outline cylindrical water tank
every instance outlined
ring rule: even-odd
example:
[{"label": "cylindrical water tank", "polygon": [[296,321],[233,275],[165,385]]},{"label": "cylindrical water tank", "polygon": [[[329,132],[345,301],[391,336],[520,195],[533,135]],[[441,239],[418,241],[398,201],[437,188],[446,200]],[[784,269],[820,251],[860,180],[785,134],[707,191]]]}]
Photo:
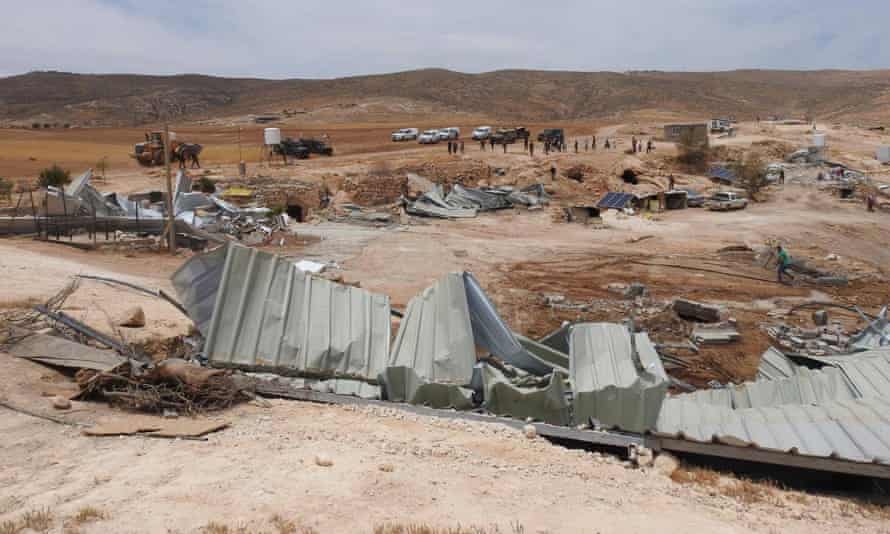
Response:
[{"label": "cylindrical water tank", "polygon": [[281,132],[280,128],[264,128],[264,145],[277,145],[281,143]]},{"label": "cylindrical water tank", "polygon": [[813,146],[820,147],[826,147],[826,135],[823,133],[817,133],[813,135]]}]

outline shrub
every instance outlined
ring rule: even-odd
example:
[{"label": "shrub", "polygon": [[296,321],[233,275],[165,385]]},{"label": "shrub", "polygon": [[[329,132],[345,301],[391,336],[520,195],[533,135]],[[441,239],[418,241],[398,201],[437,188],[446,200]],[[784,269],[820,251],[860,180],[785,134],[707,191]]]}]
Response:
[{"label": "shrub", "polygon": [[214,181],[206,176],[202,176],[202,177],[198,179],[195,185],[197,189],[201,192],[208,194],[214,194],[216,190],[216,186]]},{"label": "shrub", "polygon": [[756,153],[750,152],[745,155],[743,160],[730,164],[730,169],[737,175],[737,185],[746,191],[749,197],[753,201],[758,201],[757,195],[768,185],[765,166],[762,158]]},{"label": "shrub", "polygon": [[39,187],[61,187],[71,182],[70,175],[70,171],[66,170],[54,163],[52,167],[46,168],[40,172],[38,183]]}]

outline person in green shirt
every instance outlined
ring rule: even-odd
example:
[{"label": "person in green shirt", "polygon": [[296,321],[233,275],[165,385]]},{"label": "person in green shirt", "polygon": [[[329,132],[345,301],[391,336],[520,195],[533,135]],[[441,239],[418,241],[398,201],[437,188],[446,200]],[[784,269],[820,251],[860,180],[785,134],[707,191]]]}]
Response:
[{"label": "person in green shirt", "polygon": [[779,245],[776,250],[777,250],[777,278],[780,283],[785,283],[783,276],[791,264],[791,257],[783,247]]}]

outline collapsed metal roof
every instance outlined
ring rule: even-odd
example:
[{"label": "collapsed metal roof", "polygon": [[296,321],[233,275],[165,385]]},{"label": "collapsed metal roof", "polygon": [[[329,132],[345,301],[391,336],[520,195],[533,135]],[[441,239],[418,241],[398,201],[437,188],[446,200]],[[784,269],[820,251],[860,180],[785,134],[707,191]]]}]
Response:
[{"label": "collapsed metal roof", "polygon": [[573,325],[570,338],[570,369],[573,385],[575,423],[584,422],[591,418],[606,426],[636,432],[644,432],[653,428],[668,387],[669,381],[659,357],[646,334],[631,334],[626,326],[606,323]]},{"label": "collapsed metal roof", "polygon": [[231,243],[228,248],[205,346],[206,355],[213,365],[242,367],[256,369],[296,370],[336,376],[353,377],[375,380],[386,366],[390,336],[390,306],[388,297],[309,276],[296,268],[295,264],[277,256]]},{"label": "collapsed metal roof", "polygon": [[461,384],[468,384],[471,380],[476,357],[476,352],[463,277],[457,273],[450,273],[410,301],[392,348],[389,365],[395,367],[405,367],[414,369],[420,378],[429,381]]},{"label": "collapsed metal roof", "polygon": [[808,456],[831,457],[861,462],[890,463],[890,400],[882,397],[834,401],[818,405],[793,404],[738,410],[703,402],[693,397],[682,396],[665,399],[654,433],[661,436],[670,436],[703,443],[719,443],[742,447],[750,447]]},{"label": "collapsed metal roof", "polygon": [[738,409],[778,406],[788,404],[815,404],[840,400],[847,400],[860,397],[839,368],[827,367],[821,370],[812,370],[801,366],[794,376],[775,380],[760,380],[726,388],[703,390],[678,396],[699,403]]}]

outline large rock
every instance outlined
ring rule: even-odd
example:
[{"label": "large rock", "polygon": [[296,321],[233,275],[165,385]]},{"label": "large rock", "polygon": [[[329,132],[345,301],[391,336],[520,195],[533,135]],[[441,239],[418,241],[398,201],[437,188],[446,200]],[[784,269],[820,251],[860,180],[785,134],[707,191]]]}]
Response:
[{"label": "large rock", "polygon": [[128,309],[120,315],[116,323],[118,326],[130,328],[140,328],[145,326],[146,322],[144,311],[140,306],[135,306]]}]

